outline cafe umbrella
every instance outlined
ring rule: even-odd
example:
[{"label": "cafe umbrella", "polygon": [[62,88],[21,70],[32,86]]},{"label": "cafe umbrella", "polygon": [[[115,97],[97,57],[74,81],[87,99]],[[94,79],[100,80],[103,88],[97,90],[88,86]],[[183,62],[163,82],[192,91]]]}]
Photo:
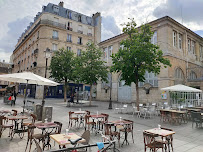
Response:
[{"label": "cafe umbrella", "polygon": [[20,73],[6,74],[0,75],[0,80],[12,82],[19,83],[24,83],[26,84],[26,88],[24,98],[24,102],[23,113],[24,111],[25,104],[27,93],[27,85],[29,84],[44,85],[51,86],[55,86],[59,85],[59,84],[55,82],[40,76],[35,74],[31,72],[24,72]]}]

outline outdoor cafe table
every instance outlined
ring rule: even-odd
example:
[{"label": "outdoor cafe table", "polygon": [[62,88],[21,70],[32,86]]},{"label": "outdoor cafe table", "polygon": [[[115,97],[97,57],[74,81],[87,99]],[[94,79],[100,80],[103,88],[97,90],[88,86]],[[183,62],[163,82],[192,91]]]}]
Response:
[{"label": "outdoor cafe table", "polygon": [[21,139],[25,136],[24,135],[25,129],[24,131],[23,127],[22,123],[23,125],[23,121],[24,119],[28,119],[28,117],[26,116],[20,115],[16,115],[18,116],[9,116],[5,117],[9,120],[15,121],[14,122],[14,129],[11,135],[11,140],[12,140],[15,133],[17,133]]},{"label": "outdoor cafe table", "polygon": [[174,110],[166,109],[162,109],[159,111],[162,111],[166,113],[166,115],[169,114],[171,115],[171,119],[172,118],[180,116],[182,119],[183,121],[184,119],[184,123],[187,119],[187,112],[185,111]]},{"label": "outdoor cafe table", "polygon": [[97,120],[96,121],[97,124],[95,130],[96,128],[96,134],[100,131],[101,127],[100,129],[101,121],[105,121],[104,120],[106,116],[101,114],[96,114],[94,115],[90,115],[90,116],[93,120],[93,121]]},{"label": "outdoor cafe table", "polygon": [[42,134],[46,135],[47,137],[47,142],[44,146],[43,149],[47,146],[49,150],[49,146],[51,149],[50,139],[50,135],[56,128],[57,126],[58,128],[58,124],[52,122],[48,122],[46,123],[36,123],[34,124],[37,128],[42,130]]},{"label": "outdoor cafe table", "polygon": [[[131,125],[132,123],[133,122],[122,120],[118,120],[114,121],[107,122],[109,123],[113,123],[115,125],[113,126],[123,126],[123,127],[125,131],[125,135],[124,140],[121,146],[123,146],[123,145],[126,141],[126,146],[128,144],[129,146],[128,138],[127,140],[128,135],[127,128],[128,130],[128,125]],[[116,131],[116,127],[115,127],[115,131]]]},{"label": "outdoor cafe table", "polygon": [[76,117],[78,117],[80,121],[78,126],[79,128],[82,123],[84,127],[84,115],[88,113],[86,111],[82,111],[80,110],[78,111],[74,111],[74,114],[78,116]]},{"label": "outdoor cafe table", "polygon": [[[163,138],[166,138],[167,136],[171,136],[176,133],[173,131],[171,131],[163,129],[153,128],[154,129],[145,130],[145,132],[158,135],[159,136]],[[169,146],[169,141],[168,143],[168,148]],[[170,149],[169,150],[170,152]]]},{"label": "outdoor cafe table", "polygon": [[[81,138],[81,137],[74,133],[68,133],[68,135],[62,134],[58,134],[50,135],[51,140],[52,139],[59,144],[60,147],[63,146],[70,144],[70,140],[69,142],[68,139],[75,140]],[[79,143],[83,143],[87,141],[84,139],[81,140],[77,142]]]}]

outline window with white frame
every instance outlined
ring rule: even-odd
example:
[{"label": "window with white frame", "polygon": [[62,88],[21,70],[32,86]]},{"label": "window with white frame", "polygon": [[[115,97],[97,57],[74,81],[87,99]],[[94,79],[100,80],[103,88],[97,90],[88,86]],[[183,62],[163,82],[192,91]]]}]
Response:
[{"label": "window with white frame", "polygon": [[197,77],[197,76],[195,72],[193,71],[191,71],[189,75],[189,79],[193,80],[198,78]]},{"label": "window with white frame", "polygon": [[192,40],[188,39],[188,52],[192,51],[191,50],[191,41]]},{"label": "window with white frame", "polygon": [[53,42],[52,46],[52,50],[55,51],[57,50],[57,44],[54,44]]},{"label": "window with white frame", "polygon": [[78,32],[81,33],[82,33],[82,25],[78,25]]},{"label": "window with white frame", "polygon": [[177,32],[175,31],[173,31],[173,46],[176,47],[177,45]]},{"label": "window with white frame", "polygon": [[184,84],[184,74],[181,68],[177,68],[175,71],[175,84]]},{"label": "window with white frame", "polygon": [[68,30],[72,30],[72,22],[68,22],[67,27]]},{"label": "window with white frame", "polygon": [[112,54],[113,46],[109,46],[108,49],[108,58],[110,58]]},{"label": "window with white frame", "polygon": [[107,59],[108,49],[107,47],[103,49],[104,55],[104,59]]},{"label": "window with white frame", "polygon": [[152,72],[149,73],[147,70],[145,73],[145,82],[140,82],[139,81],[138,86],[141,87],[146,83],[150,83],[153,87],[158,87],[158,79],[157,75]]},{"label": "window with white frame", "polygon": [[67,46],[67,50],[70,51],[71,51],[71,47]]},{"label": "window with white frame", "polygon": [[182,34],[179,33],[178,38],[178,48],[181,49],[182,49]]},{"label": "window with white frame", "polygon": [[81,56],[81,49],[77,49],[77,56]]},{"label": "window with white frame", "polygon": [[78,37],[78,44],[82,45],[82,37]]},{"label": "window with white frame", "polygon": [[71,34],[67,34],[67,42],[72,42],[72,35]]},{"label": "window with white frame", "polygon": [[154,33],[151,39],[151,43],[153,44],[157,44],[157,31],[154,31]]},{"label": "window with white frame", "polygon": [[53,33],[52,38],[57,39],[58,39],[58,31],[53,30]]},{"label": "window with white frame", "polygon": [[124,45],[120,45],[120,49],[124,50],[122,49],[124,49]]},{"label": "window with white frame", "polygon": [[88,28],[88,35],[91,36],[92,34],[92,29],[90,28]]},{"label": "window with white frame", "polygon": [[195,53],[195,42],[193,41],[191,41],[191,51],[194,55]]}]

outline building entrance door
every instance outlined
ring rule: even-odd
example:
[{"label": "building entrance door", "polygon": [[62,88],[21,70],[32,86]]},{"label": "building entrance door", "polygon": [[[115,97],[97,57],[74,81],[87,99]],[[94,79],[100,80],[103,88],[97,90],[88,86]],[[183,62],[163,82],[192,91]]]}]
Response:
[{"label": "building entrance door", "polygon": [[120,80],[122,81],[119,81],[118,86],[119,84],[118,89],[118,101],[121,102],[131,101],[132,92],[131,91],[131,86],[125,85],[125,81],[124,80]]}]

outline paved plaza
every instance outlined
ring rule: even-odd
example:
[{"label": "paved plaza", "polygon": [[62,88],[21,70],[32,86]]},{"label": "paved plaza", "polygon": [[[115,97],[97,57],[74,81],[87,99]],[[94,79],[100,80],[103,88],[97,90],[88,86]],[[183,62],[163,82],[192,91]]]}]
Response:
[{"label": "paved plaza", "polygon": [[[137,118],[137,116],[132,116],[132,114],[119,114],[113,110],[108,110],[108,102],[92,101],[92,107],[88,107],[88,102],[84,102],[84,104],[80,104],[74,105],[70,107],[66,107],[66,103],[63,102],[63,99],[46,99],[45,106],[53,106],[53,121],[58,121],[63,123],[62,132],[63,134],[68,125],[68,111],[78,111],[80,107],[83,110],[88,110],[95,115],[97,112],[101,113],[109,113],[109,121],[115,120],[119,120],[121,116],[122,118],[129,119],[134,121],[134,144],[132,140],[130,133],[128,137],[130,145],[124,145],[123,147],[119,148],[121,152],[143,152],[144,150],[143,134],[143,130],[154,128],[159,124],[163,127],[169,128],[173,129],[176,133],[173,137],[174,139],[173,143],[175,152],[203,152],[203,129],[192,128],[191,121],[186,124],[177,125],[173,125],[166,123],[160,122],[160,117],[156,116],[150,119]],[[8,129],[3,132],[1,139],[0,140],[0,152],[21,152],[25,151],[26,144],[27,138],[27,132],[22,140],[16,134],[11,142],[8,136]],[[18,98],[15,106],[11,107],[10,105],[4,105],[2,98],[0,101],[0,108],[9,109],[7,110],[16,109],[22,112],[23,98]],[[91,133],[90,144],[102,141],[101,135],[95,135],[95,133]],[[84,132],[84,128],[77,129],[71,129],[70,132],[74,132],[79,135],[80,135]],[[58,145],[51,140],[52,148],[57,150]],[[29,99],[35,101],[35,103],[41,103],[41,100],[33,99]],[[97,152],[97,148],[92,148],[91,151],[93,152]],[[35,144],[33,144],[31,149],[35,149]],[[123,140],[121,138],[121,143]],[[118,143],[116,146],[118,147]]]}]

